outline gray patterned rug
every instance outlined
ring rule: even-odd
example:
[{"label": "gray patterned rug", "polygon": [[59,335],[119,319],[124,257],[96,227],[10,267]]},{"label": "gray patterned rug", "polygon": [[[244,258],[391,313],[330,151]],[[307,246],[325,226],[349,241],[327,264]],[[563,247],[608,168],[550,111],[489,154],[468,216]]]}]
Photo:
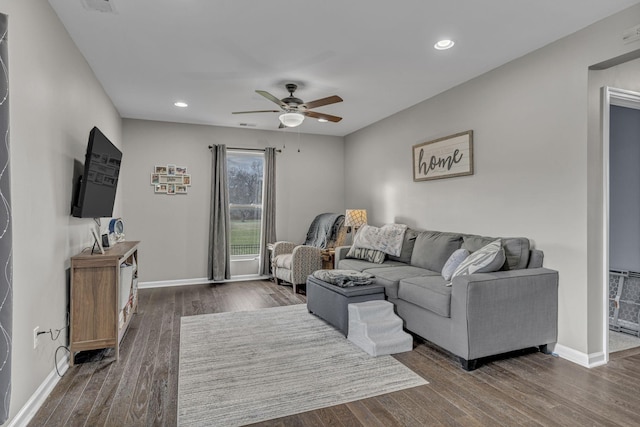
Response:
[{"label": "gray patterned rug", "polygon": [[308,313],[305,304],[244,312],[236,312],[182,317],[181,322],[178,405],[178,426],[238,426],[345,403],[429,383],[390,356],[372,357],[348,341],[343,335],[315,316]]}]

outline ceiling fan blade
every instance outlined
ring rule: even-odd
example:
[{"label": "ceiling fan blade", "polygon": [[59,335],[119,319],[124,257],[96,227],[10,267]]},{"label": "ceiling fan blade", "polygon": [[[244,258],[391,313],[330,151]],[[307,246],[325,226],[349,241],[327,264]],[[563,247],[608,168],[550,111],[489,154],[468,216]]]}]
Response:
[{"label": "ceiling fan blade", "polygon": [[338,122],[342,120],[342,117],[335,116],[327,114],[317,112],[313,111],[306,111],[302,113],[306,116],[318,119],[324,119],[333,122]]},{"label": "ceiling fan blade", "polygon": [[255,113],[274,112],[282,112],[279,110],[258,110],[254,111],[246,111],[236,112],[232,112],[232,114],[240,114]]},{"label": "ceiling fan blade", "polygon": [[342,102],[343,100],[342,98],[336,95],[332,96],[320,99],[303,104],[303,106],[307,109],[311,109],[326,105]]},{"label": "ceiling fan blade", "polygon": [[283,103],[282,101],[266,91],[256,90],[255,92],[270,100],[275,103],[284,108],[286,108],[288,104]]}]

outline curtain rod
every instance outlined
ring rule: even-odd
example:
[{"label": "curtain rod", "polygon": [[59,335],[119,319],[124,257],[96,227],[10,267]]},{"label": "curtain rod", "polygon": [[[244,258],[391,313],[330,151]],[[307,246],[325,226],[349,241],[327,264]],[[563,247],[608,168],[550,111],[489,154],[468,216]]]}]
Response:
[{"label": "curtain rod", "polygon": [[[265,150],[266,149],[252,148],[245,148],[231,147],[227,147],[227,149],[237,150],[252,151],[259,151],[264,152]],[[283,152],[282,151],[281,149],[276,149],[275,151],[279,153]],[[213,148],[212,144],[207,147],[210,149],[212,149]]]}]

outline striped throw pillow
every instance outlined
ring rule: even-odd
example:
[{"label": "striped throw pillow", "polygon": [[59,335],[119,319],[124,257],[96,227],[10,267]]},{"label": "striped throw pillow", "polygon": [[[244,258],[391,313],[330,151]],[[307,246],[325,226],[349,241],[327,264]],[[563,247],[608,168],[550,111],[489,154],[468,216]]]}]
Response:
[{"label": "striped throw pillow", "polygon": [[458,267],[453,274],[452,278],[463,275],[467,275],[477,273],[491,272],[498,271],[503,265],[505,261],[505,254],[502,248],[501,240],[497,239],[478,250],[470,254]]}]

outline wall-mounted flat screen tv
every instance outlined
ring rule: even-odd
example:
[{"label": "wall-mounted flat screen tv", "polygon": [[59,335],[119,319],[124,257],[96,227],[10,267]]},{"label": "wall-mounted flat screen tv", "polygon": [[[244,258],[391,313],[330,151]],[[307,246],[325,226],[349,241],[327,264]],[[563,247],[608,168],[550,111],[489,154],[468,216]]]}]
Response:
[{"label": "wall-mounted flat screen tv", "polygon": [[72,209],[72,216],[82,218],[99,218],[112,216],[122,156],[122,152],[109,141],[109,139],[95,126],[90,133],[87,148],[83,174],[80,178],[80,182],[75,204]]}]

